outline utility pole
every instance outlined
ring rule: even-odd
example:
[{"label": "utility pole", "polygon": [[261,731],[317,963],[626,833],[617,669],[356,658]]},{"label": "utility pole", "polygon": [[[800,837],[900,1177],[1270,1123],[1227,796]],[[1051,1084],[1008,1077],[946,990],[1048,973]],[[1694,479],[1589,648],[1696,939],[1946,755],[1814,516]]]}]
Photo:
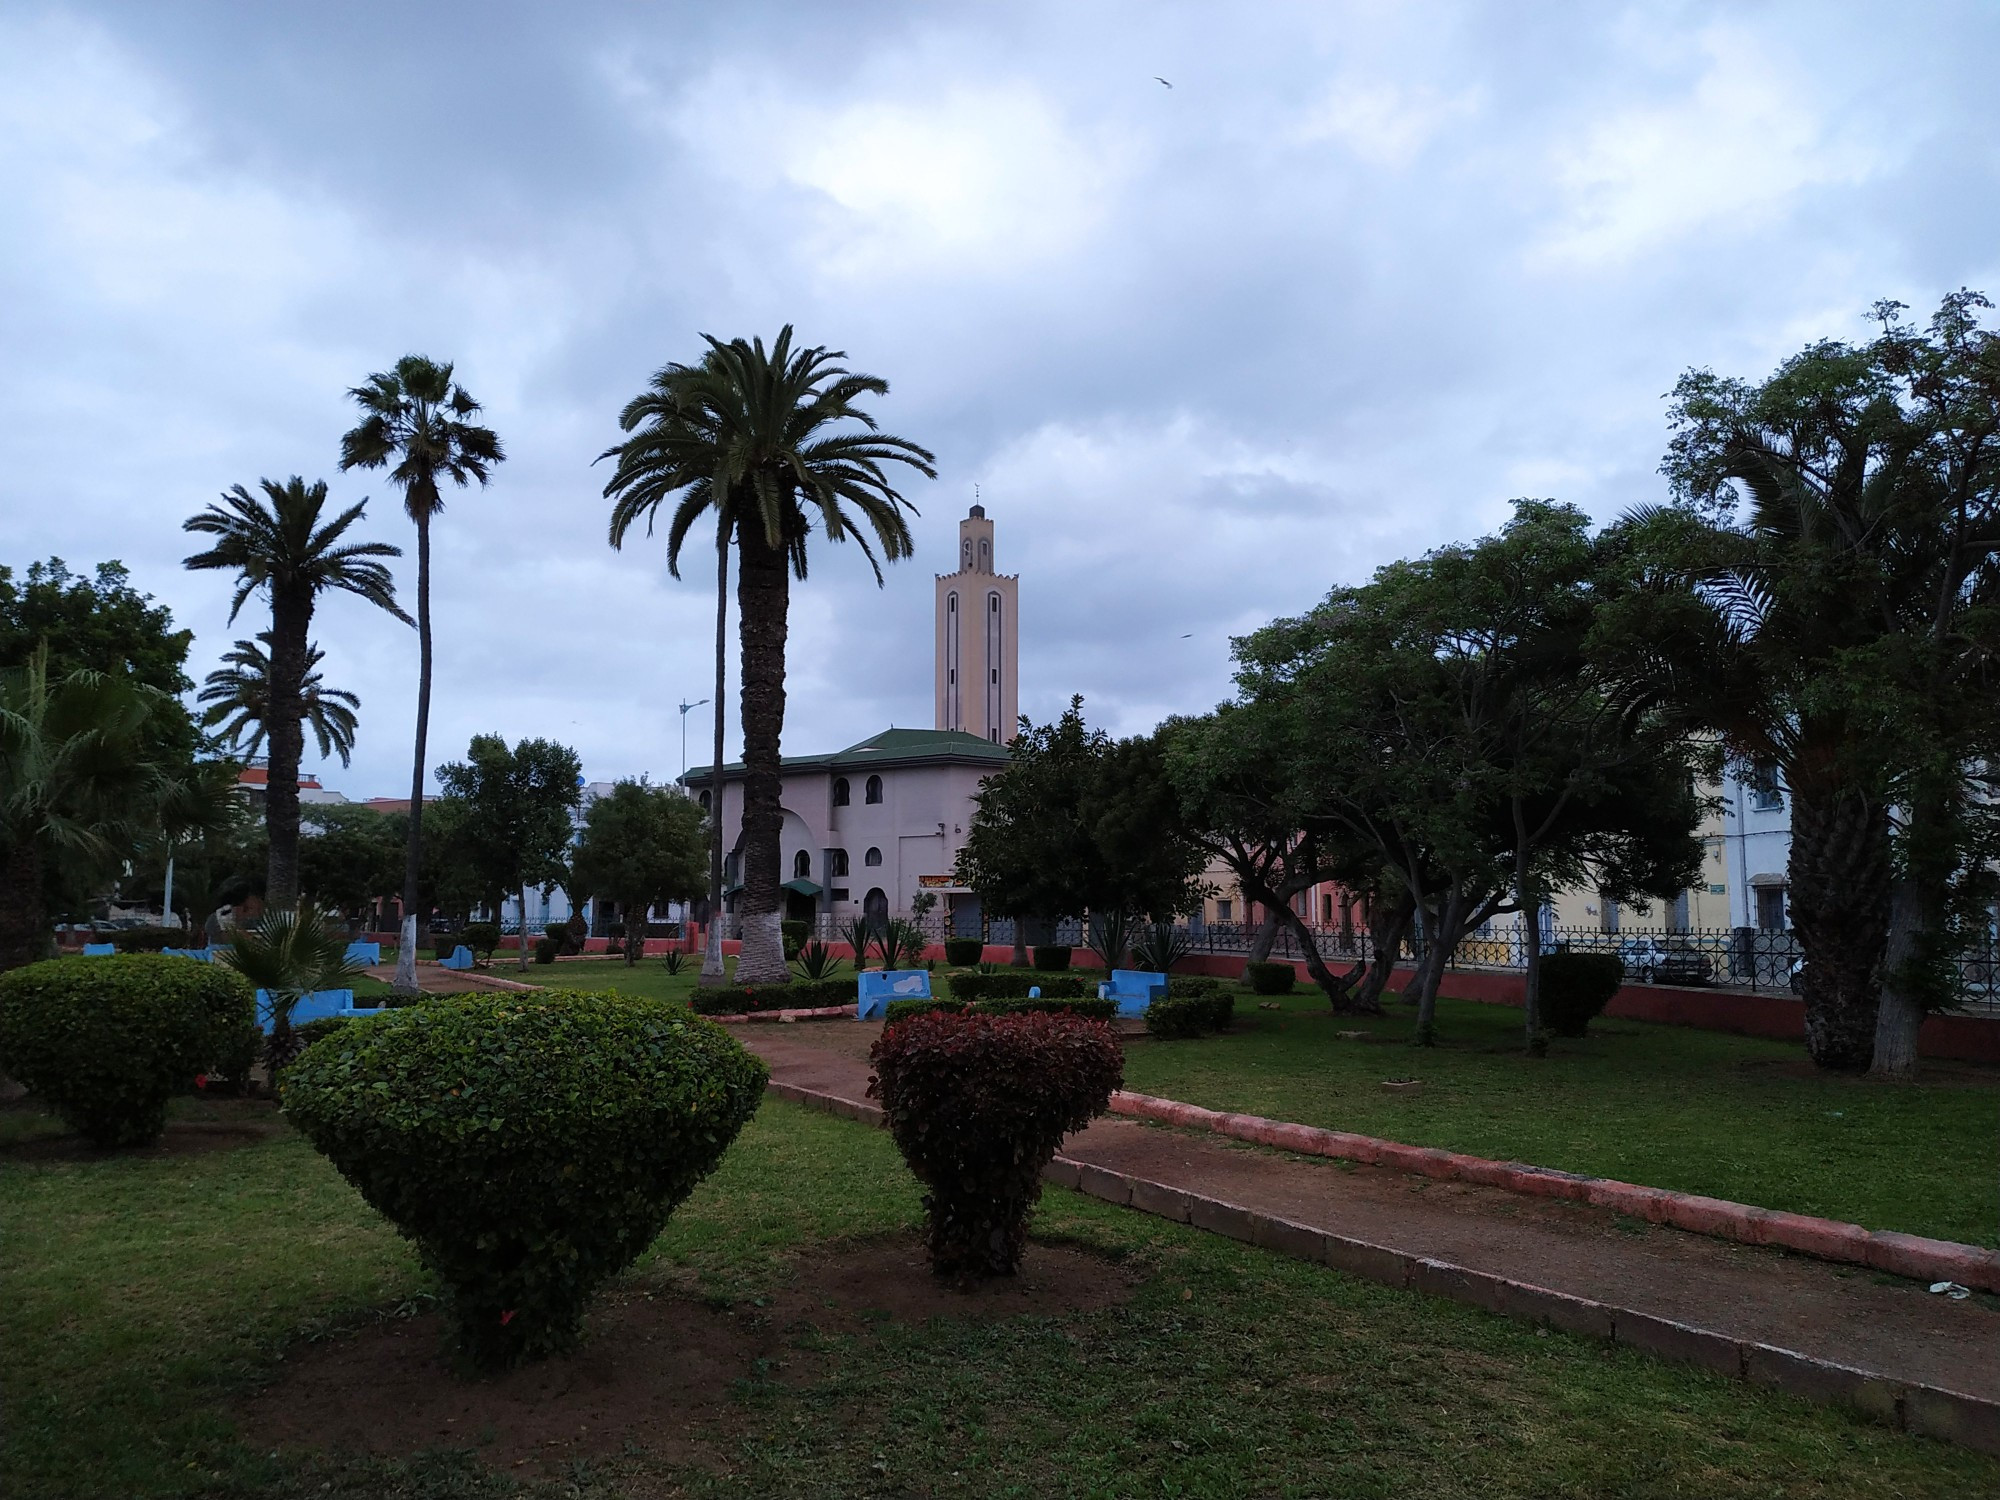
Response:
[{"label": "utility pole", "polygon": [[687,769],[686,730],[686,717],[692,709],[708,704],[711,700],[703,699],[692,702],[683,700],[678,706],[680,718],[682,761],[682,776],[684,779]]}]

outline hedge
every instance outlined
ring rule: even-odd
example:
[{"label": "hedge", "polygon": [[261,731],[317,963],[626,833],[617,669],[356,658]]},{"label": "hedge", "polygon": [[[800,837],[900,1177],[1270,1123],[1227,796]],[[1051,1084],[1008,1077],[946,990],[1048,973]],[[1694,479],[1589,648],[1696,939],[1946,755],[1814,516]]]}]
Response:
[{"label": "hedge", "polygon": [[1558,1037],[1579,1038],[1586,1036],[1589,1022],[1601,1013],[1623,983],[1623,964],[1618,954],[1558,952],[1544,955],[1540,962],[1540,1007],[1544,1027]]},{"label": "hedge", "polygon": [[1245,977],[1254,993],[1261,995],[1279,995],[1291,992],[1297,981],[1297,970],[1289,962],[1248,962],[1245,967]]},{"label": "hedge", "polygon": [[1097,993],[1095,983],[1082,976],[1066,974],[1052,974],[1010,969],[991,973],[955,972],[947,976],[953,998],[974,1001],[993,999],[1025,998],[1031,988],[1040,987],[1044,998],[1080,998]]},{"label": "hedge", "polygon": [[53,959],[0,974],[0,1071],[16,1079],[98,1147],[135,1146],[156,1139],[164,1130],[167,1102],[209,1070],[238,1064],[246,1035],[255,1029],[254,989],[232,969],[179,956],[133,954]]},{"label": "hedge", "polygon": [[1189,1039],[1211,1032],[1226,1030],[1233,1022],[1234,996],[1218,988],[1192,994],[1170,994],[1153,1000],[1146,1013],[1145,1020],[1148,1032],[1159,1039]]},{"label": "hedge", "polygon": [[1033,965],[1036,970],[1047,971],[1060,971],[1069,969],[1074,951],[1070,945],[1036,945],[1032,950]]},{"label": "hedge", "polygon": [[808,1009],[855,1005],[858,1000],[858,978],[848,977],[775,986],[751,987],[728,986],[695,990],[690,999],[690,1007],[702,1015],[738,1014],[783,1009]]},{"label": "hedge", "polygon": [[442,1287],[461,1351],[485,1367],[572,1347],[593,1292],[650,1246],[674,1210],[713,1168],[760,1102],[768,1071],[721,1028],[674,1005],[613,992],[548,992],[467,996],[355,1020],[309,1047],[284,1075],[282,1098],[287,1117],[414,1246]]},{"label": "hedge", "polygon": [[890,1000],[886,1006],[885,1021],[891,1023],[916,1015],[937,1011],[946,1012],[961,1012],[970,1008],[967,1001],[951,998],[906,998]]},{"label": "hedge", "polygon": [[973,967],[981,961],[984,950],[984,940],[977,938],[947,938],[943,945],[946,962],[955,967]]},{"label": "hedge", "polygon": [[1093,995],[1076,997],[999,998],[977,1001],[969,1006],[972,1011],[983,1014],[1025,1014],[1030,1013],[1067,1014],[1108,1021],[1116,1014],[1116,1000],[1101,999]]},{"label": "hedge", "polygon": [[1046,1014],[982,1015],[932,1011],[887,1026],[869,1054],[877,1072],[867,1091],[882,1102],[889,1130],[911,1170],[926,1187],[927,1245],[934,1272],[949,1279],[1011,1275],[1025,1247],[1027,1216],[1040,1195],[1040,1173],[1065,1137],[1105,1109],[1110,1095],[1122,1082],[1122,1055],[1109,1027],[1100,1021]]}]

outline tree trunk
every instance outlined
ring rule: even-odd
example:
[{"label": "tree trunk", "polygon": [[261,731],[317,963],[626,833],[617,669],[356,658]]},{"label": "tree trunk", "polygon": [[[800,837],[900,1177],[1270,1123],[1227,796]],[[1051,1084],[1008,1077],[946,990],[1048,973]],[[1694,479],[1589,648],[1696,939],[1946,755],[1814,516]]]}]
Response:
[{"label": "tree trunk", "polygon": [[1956,966],[1949,931],[1953,879],[1964,856],[1963,824],[1958,814],[1963,784],[1953,770],[1942,789],[1933,777],[1919,778],[1908,794],[1905,822],[1891,894],[1871,1076],[1887,1080],[1914,1081],[1919,1070],[1918,1038],[1925,1013],[1952,993],[1941,975],[1941,957]]},{"label": "tree trunk", "polygon": [[729,530],[718,515],[718,587],[715,641],[715,675],[712,754],[710,788],[710,862],[708,916],[704,938],[704,956],[697,983],[702,987],[721,986],[725,981],[723,934],[724,785],[722,777],[725,749],[726,659],[726,619],[728,595]]},{"label": "tree trunk", "polygon": [[1415,985],[1417,991],[1418,1017],[1416,1040],[1419,1045],[1430,1046],[1435,1044],[1435,1012],[1438,990],[1449,958],[1461,933],[1466,905],[1465,894],[1455,885],[1446,890],[1441,901],[1436,922],[1427,942]]},{"label": "tree trunk", "polygon": [[415,516],[418,546],[417,568],[419,649],[419,690],[414,739],[414,756],[403,894],[404,914],[394,984],[398,993],[413,994],[418,992],[415,972],[421,865],[422,818],[433,659],[430,608],[430,564],[429,511],[420,507]]},{"label": "tree trunk", "polygon": [[1369,905],[1368,924],[1371,950],[1366,974],[1355,994],[1355,1008],[1370,1014],[1383,1014],[1381,999],[1393,974],[1394,967],[1414,915],[1415,901],[1404,892],[1393,904],[1382,902],[1379,897]]},{"label": "tree trunk", "polygon": [[1924,902],[1916,880],[1907,875],[1896,880],[1892,889],[1889,925],[1885,945],[1883,972],[1884,978],[1876,1022],[1870,1077],[1913,1082],[1918,1072],[1918,1036],[1926,1007],[1913,968],[1919,957],[1920,936],[1924,928]]},{"label": "tree trunk", "polygon": [[629,901],[621,903],[625,911],[625,955],[628,968],[636,966],[643,951],[648,902],[640,901]]},{"label": "tree trunk", "polygon": [[1026,935],[1026,918],[1017,915],[1013,919],[1013,966],[1025,969],[1032,966]]},{"label": "tree trunk", "polygon": [[1246,963],[1267,961],[1276,941],[1280,919],[1277,911],[1273,906],[1266,904],[1246,954]]},{"label": "tree trunk", "polygon": [[1540,988],[1541,966],[1540,902],[1523,897],[1521,907],[1524,954],[1524,1025],[1526,1046],[1531,1055],[1544,1055],[1548,1047],[1542,1020]]},{"label": "tree trunk", "polygon": [[43,867],[40,852],[32,843],[23,841],[0,854],[0,971],[24,966],[46,958],[49,945],[48,924],[43,902]]},{"label": "tree trunk", "polygon": [[265,820],[268,842],[266,903],[269,910],[292,910],[299,905],[300,773],[303,745],[301,690],[308,649],[313,600],[290,597],[290,590],[274,590],[265,727],[268,750]]},{"label": "tree trunk", "polygon": [[740,689],[744,746],[743,885],[739,895],[740,943],[735,980],[741,985],[783,986],[792,978],[783,954],[780,839],[782,826],[780,748],[785,702],[785,652],[788,623],[788,562],[783,545],[771,546],[758,524],[748,524],[738,530],[739,564],[738,595],[741,674]]},{"label": "tree trunk", "polygon": [[1382,1014],[1378,992],[1369,1005],[1363,1005],[1352,992],[1352,986],[1366,971],[1366,964],[1356,964],[1344,977],[1336,975],[1329,969],[1319,951],[1314,934],[1287,902],[1267,907],[1293,934],[1299,943],[1303,960],[1310,976],[1326,995],[1333,1010],[1339,1014],[1365,1010],[1372,1014]]},{"label": "tree trunk", "polygon": [[1868,1068],[1874,1050],[1880,971],[1885,946],[1891,869],[1886,811],[1851,783],[1820,787],[1809,782],[1794,789],[1789,873],[1793,924],[1804,951],[1805,1034],[1810,1057],[1821,1068],[1853,1072]]}]

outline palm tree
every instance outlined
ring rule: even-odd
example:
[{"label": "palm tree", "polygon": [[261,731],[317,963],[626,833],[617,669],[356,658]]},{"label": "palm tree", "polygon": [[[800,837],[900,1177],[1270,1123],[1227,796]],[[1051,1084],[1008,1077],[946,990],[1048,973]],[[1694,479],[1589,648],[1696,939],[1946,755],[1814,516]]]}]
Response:
[{"label": "palm tree", "polygon": [[363,413],[362,421],[342,437],[340,469],[379,468],[394,464],[390,476],[403,490],[405,510],[417,527],[419,686],[403,899],[403,928],[395,986],[405,992],[415,992],[416,921],[421,870],[422,815],[433,657],[430,612],[430,523],[444,506],[439,482],[447,480],[461,488],[475,479],[483,487],[505,455],[495,432],[468,420],[482,408],[453,378],[454,365],[413,354],[402,357],[391,371],[372,373],[365,384],[348,391]]},{"label": "palm tree", "polygon": [[269,1007],[273,1025],[266,1056],[272,1082],[297,1053],[290,1019],[300,1000],[317,991],[337,988],[365,966],[347,956],[348,940],[337,916],[309,907],[268,910],[247,928],[237,929],[230,944],[218,950],[217,961],[238,972],[262,993]]},{"label": "palm tree", "polygon": [[[669,566],[676,573],[679,548],[699,516],[713,510],[718,522],[719,587],[726,587],[727,548],[732,536],[737,550],[744,777],[742,931],[736,978],[745,984],[784,984],[789,978],[780,931],[780,753],[790,578],[807,576],[807,537],[816,526],[831,541],[855,540],[881,583],[881,563],[910,555],[913,545],[903,511],[913,509],[889,483],[883,465],[896,461],[934,479],[933,455],[910,440],[881,433],[858,399],[887,393],[887,382],[838,367],[844,354],[818,347],[794,351],[789,324],[767,350],[761,341],[704,339],[709,347],[698,365],[668,364],[621,414],[621,428],[633,436],[604,453],[618,464],[603,493],[614,500],[609,537],[615,548],[641,515],[651,524],[661,503],[678,495],[668,534]],[[718,894],[723,756],[718,742],[712,777],[711,894]],[[718,683],[722,654],[718,608]]]},{"label": "palm tree", "polygon": [[262,479],[262,501],[238,485],[223,494],[222,501],[183,522],[186,531],[215,537],[212,548],[184,559],[188,569],[235,569],[240,575],[230,614],[231,622],[251,595],[261,590],[268,594],[272,615],[264,723],[269,747],[265,817],[269,843],[266,901],[283,910],[298,902],[299,766],[303,745],[303,684],[310,668],[309,632],[319,594],[330,591],[350,592],[407,622],[408,618],[395,602],[393,580],[380,558],[399,556],[401,550],[387,543],[342,540],[365,513],[365,500],[323,522],[328,487],[294,476],[282,485]]},{"label": "palm tree", "polygon": [[49,944],[47,894],[53,876],[68,875],[66,884],[79,885],[113,873],[132,846],[159,827],[161,810],[173,793],[173,780],[150,757],[150,720],[165,696],[115,675],[79,670],[51,680],[45,643],[21,666],[0,671],[0,969],[20,966],[45,956]]},{"label": "palm tree", "polygon": [[[271,671],[270,632],[262,632],[256,642],[240,639],[223,659],[225,666],[208,674],[196,700],[209,706],[202,719],[205,728],[219,728],[226,739],[254,757],[268,734]],[[358,697],[350,692],[325,686],[317,669],[325,654],[316,645],[309,648],[298,692],[302,726],[311,728],[321,759],[338,754],[343,765],[349,764],[357,730]]]}]

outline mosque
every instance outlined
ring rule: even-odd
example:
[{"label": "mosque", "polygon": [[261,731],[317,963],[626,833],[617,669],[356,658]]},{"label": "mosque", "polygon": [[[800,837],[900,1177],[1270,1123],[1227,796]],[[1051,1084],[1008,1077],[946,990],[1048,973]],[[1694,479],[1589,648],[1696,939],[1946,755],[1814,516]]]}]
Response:
[{"label": "mosque", "polygon": [[[955,861],[970,826],[981,781],[1007,762],[1018,719],[1018,576],[997,573],[993,522],[978,503],[960,523],[958,570],[935,578],[933,729],[891,729],[833,753],[782,757],[781,843],[787,918],[842,923],[859,914],[879,919],[908,914],[913,896],[935,892],[955,934],[980,935],[978,896],[954,880]],[[725,909],[733,913],[742,883],[742,765],[734,762],[721,769]],[[712,768],[698,766],[681,779],[707,808],[714,793]]]}]

